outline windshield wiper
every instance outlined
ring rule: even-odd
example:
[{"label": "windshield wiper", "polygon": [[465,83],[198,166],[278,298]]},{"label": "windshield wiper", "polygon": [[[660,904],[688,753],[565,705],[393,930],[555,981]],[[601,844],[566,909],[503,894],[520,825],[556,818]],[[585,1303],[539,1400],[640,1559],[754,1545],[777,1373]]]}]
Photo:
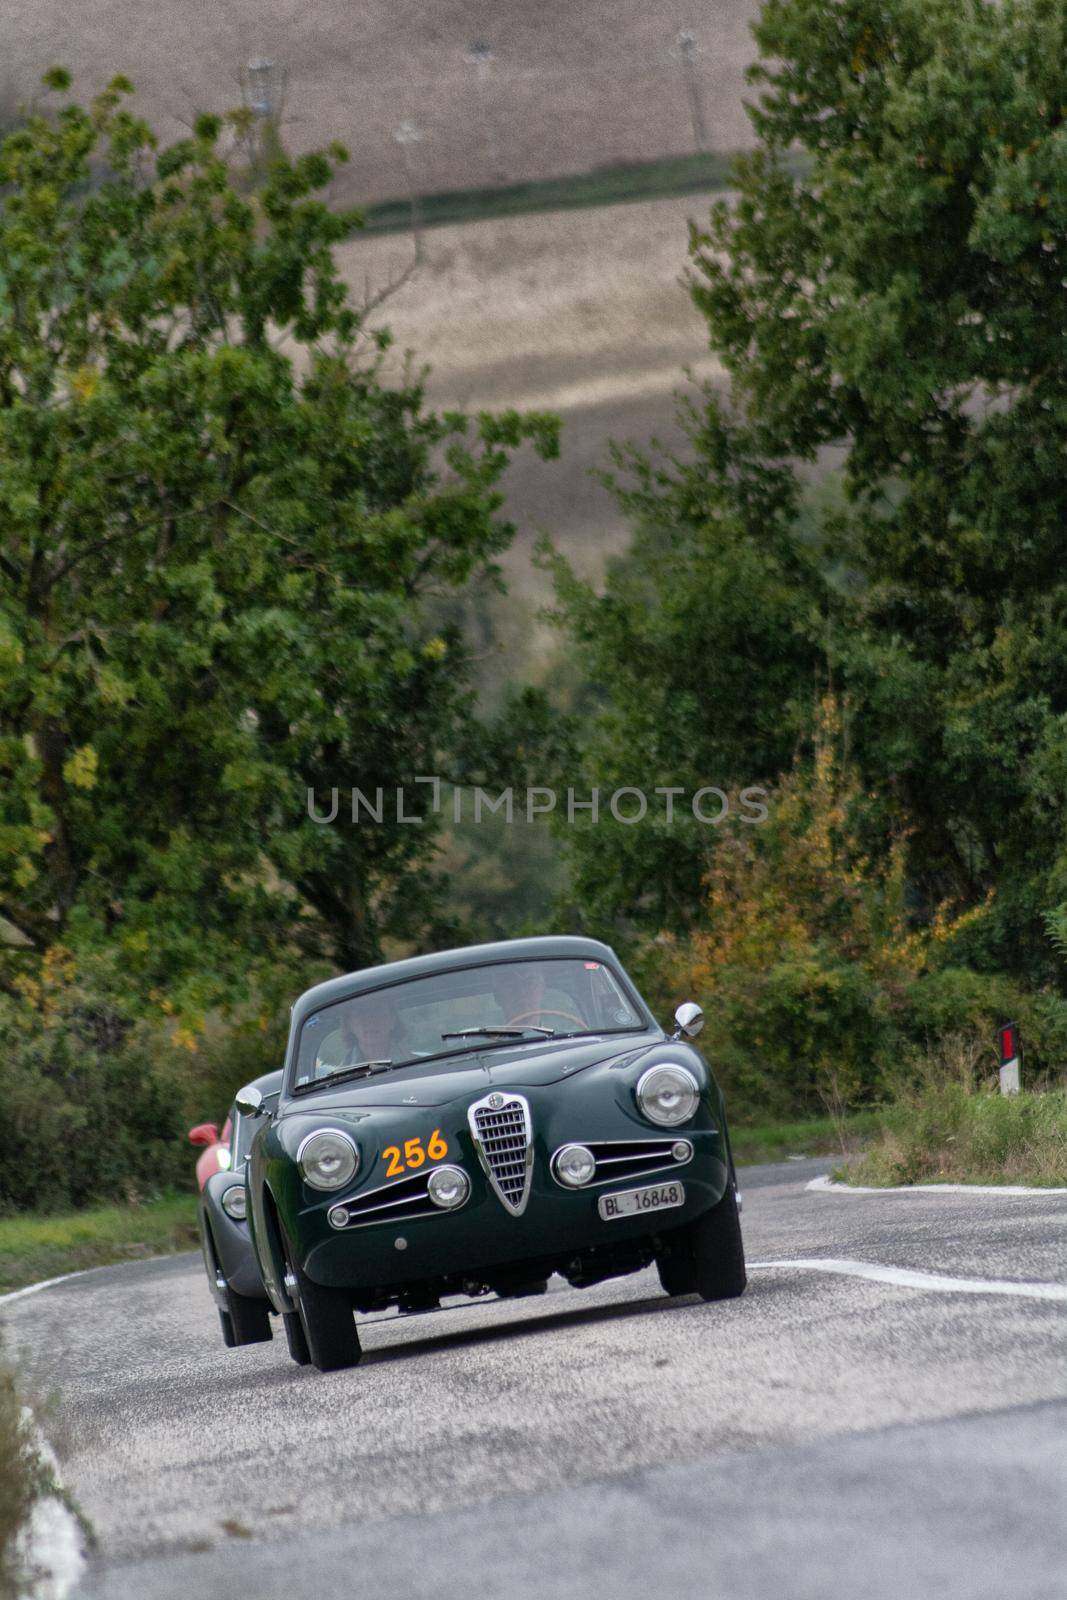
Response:
[{"label": "windshield wiper", "polygon": [[302,1090],[316,1088],[327,1082],[338,1082],[374,1073],[391,1067],[393,1063],[391,1058],[377,1060],[369,1060],[351,1064],[337,1069],[300,1086]]},{"label": "windshield wiper", "polygon": [[554,1029],[528,1025],[513,1027],[491,1025],[483,1027],[472,1027],[440,1034],[443,1040],[479,1036],[514,1038],[520,1038],[524,1035],[533,1032],[548,1037],[556,1035]]}]

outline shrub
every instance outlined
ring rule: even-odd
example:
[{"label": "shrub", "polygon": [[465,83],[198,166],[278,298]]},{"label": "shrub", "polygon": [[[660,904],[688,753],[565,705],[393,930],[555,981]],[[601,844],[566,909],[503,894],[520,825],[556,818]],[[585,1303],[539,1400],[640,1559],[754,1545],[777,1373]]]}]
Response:
[{"label": "shrub", "polygon": [[643,953],[657,987],[693,993],[707,1009],[713,1057],[737,1109],[781,1115],[809,1113],[827,1099],[838,1105],[877,1099],[903,1047],[907,991],[950,925],[945,918],[927,935],[913,932],[906,916],[902,849],[894,846],[880,864],[867,859],[858,844],[855,817],[864,797],[843,756],[840,707],[829,697],[818,710],[813,748],[770,793],[768,821],[758,825],[725,821],[707,880],[702,924],[685,942],[662,937]]},{"label": "shrub", "polygon": [[80,1206],[97,1197],[127,1198],[164,1188],[184,1176],[188,1163],[179,1141],[180,1119],[174,1085],[168,1078],[164,1050],[173,1055],[166,1042],[91,1001],[76,987],[64,993],[46,1014],[26,1003],[0,1003],[0,1102],[4,1107],[6,1132],[20,1158],[0,1166],[0,1210]]},{"label": "shrub", "polygon": [[946,1036],[935,1050],[914,1063],[910,1082],[900,1087],[884,1114],[881,1135],[859,1162],[848,1167],[850,1181],[880,1186],[935,1181],[959,1181],[989,1183],[1026,1183],[1042,1186],[1067,1185],[1067,1094],[1061,1086],[1044,1092],[1028,1091],[1006,1097],[981,1082],[986,1040],[966,1033]]}]

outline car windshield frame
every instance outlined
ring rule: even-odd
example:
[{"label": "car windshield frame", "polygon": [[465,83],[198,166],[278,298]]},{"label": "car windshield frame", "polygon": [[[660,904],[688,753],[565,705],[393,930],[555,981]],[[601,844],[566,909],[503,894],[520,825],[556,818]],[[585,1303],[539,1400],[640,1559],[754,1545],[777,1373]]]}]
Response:
[{"label": "car windshield frame", "polygon": [[[297,1099],[340,1083],[353,1081],[347,1074],[354,1070],[339,1065],[334,1073],[302,1081],[297,1078],[305,1029],[314,1016],[361,998],[441,978],[509,966],[548,965],[552,963],[593,963],[607,973],[638,1019],[629,1024],[569,1030],[549,1035],[532,1024],[528,1035],[511,1036],[473,1035],[450,1042],[442,1041],[441,1049],[391,1062],[383,1071],[360,1073],[358,1081],[373,1077],[378,1081],[394,1073],[431,1065],[451,1057],[536,1045],[544,1045],[568,1039],[609,1037],[646,1032],[658,1028],[652,1013],[625,973],[617,966],[598,955],[576,955],[568,952],[557,956],[545,955],[515,957],[451,966],[370,986],[354,988],[350,994],[341,996],[302,1018],[286,1068],[283,1099]],[[553,1007],[542,1008],[551,1016]]]}]

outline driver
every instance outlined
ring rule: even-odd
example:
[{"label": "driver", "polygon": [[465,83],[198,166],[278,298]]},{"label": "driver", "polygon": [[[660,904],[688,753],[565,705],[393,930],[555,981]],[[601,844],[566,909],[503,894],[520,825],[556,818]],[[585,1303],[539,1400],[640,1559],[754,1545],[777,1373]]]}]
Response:
[{"label": "driver", "polygon": [[504,965],[494,974],[494,997],[502,1013],[505,1024],[521,1017],[526,1021],[534,1021],[543,1012],[547,986],[543,968],[539,965],[525,963]]}]

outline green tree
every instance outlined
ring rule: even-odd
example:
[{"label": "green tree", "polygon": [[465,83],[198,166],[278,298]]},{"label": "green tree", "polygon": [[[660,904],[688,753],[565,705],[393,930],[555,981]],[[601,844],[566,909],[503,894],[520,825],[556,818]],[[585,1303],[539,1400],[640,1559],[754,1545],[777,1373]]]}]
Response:
[{"label": "green tree", "polygon": [[[757,150],[738,164],[736,191],[692,237],[693,294],[730,381],[730,407],[711,399],[692,463],[652,478],[635,552],[599,602],[565,587],[564,606],[582,649],[604,658],[604,715],[594,742],[673,775],[668,749],[698,750],[703,768],[751,777],[778,768],[800,703],[812,704],[812,675],[847,693],[850,751],[867,797],[867,849],[905,832],[911,910],[929,915],[939,903],[988,907],[961,935],[960,955],[1043,982],[1063,972],[1049,928],[1062,940],[1067,894],[1067,585],[1063,564],[1066,509],[1067,350],[1063,338],[1063,286],[1067,278],[1067,5],[1058,0],[768,0],[754,31],[765,63],[755,68]],[[629,908],[642,875],[659,882],[670,869],[657,840],[634,838],[624,874],[603,848],[603,898]],[[796,483],[839,469],[841,502],[816,518],[812,541],[797,516]],[[761,639],[764,663],[745,690],[723,697],[716,646],[744,660],[748,638]],[[730,562],[754,563],[771,545],[782,581],[731,595]],[[703,495],[732,536],[727,556],[686,508]],[[711,722],[735,735],[721,756],[692,713],[703,697]],[[751,497],[752,480],[778,486],[770,514]],[[721,722],[724,702],[742,710],[736,731]],[[681,618],[686,593],[709,598]],[[581,872],[596,871],[595,854],[582,852]],[[819,554],[813,586],[805,548]],[[632,644],[632,671],[615,676]],[[671,726],[672,705],[689,713]]]},{"label": "green tree", "polygon": [[[753,116],[761,148],[740,167],[737,205],[716,207],[709,230],[696,240],[697,299],[761,451],[769,460],[812,459],[828,445],[842,447],[846,508],[826,526],[850,602],[830,647],[836,676],[850,688],[853,756],[881,806],[883,827],[897,819],[910,827],[909,876],[927,908],[944,899],[990,908],[968,937],[971,957],[1043,979],[1058,969],[1045,930],[1045,913],[1065,896],[1064,814],[1067,795],[1067,589],[1063,563],[1067,502],[1063,449],[1067,394],[1062,299],[1067,267],[1067,7],[1059,0],[768,0],[757,28],[762,92]],[[799,145],[810,159],[806,174],[786,166],[785,153]]]},{"label": "green tree", "polygon": [[[736,815],[741,790],[770,785],[790,761],[821,674],[830,594],[810,548],[794,535],[801,497],[789,467],[761,459],[748,430],[729,420],[715,394],[707,393],[701,411],[687,405],[683,413],[693,450],[691,458],[655,462],[638,451],[615,451],[617,466],[628,474],[614,485],[636,528],[632,548],[610,566],[602,593],[575,575],[563,558],[549,551],[544,556],[555,577],[557,615],[589,681],[585,707],[589,734],[576,799],[597,787],[602,811],[596,825],[564,826],[561,835],[572,863],[574,914],[604,933],[683,926],[697,914],[702,880],[714,853],[718,827],[695,819],[691,803],[698,790],[713,785],[728,795]],[[649,814],[638,826],[614,821],[607,807],[611,794],[630,785],[649,798]],[[671,803],[652,792],[658,786],[683,791]],[[709,797],[700,805],[704,816],[714,816],[722,803]]]},{"label": "green tree", "polygon": [[[496,485],[512,449],[528,438],[546,456],[556,449],[550,418],[427,413],[417,382],[386,387],[379,368],[386,337],[369,333],[349,297],[332,252],[359,227],[356,212],[332,212],[319,196],[344,150],[276,159],[257,194],[241,193],[225,152],[234,131],[223,119],[201,115],[192,136],[165,150],[124,104],[129,85],[118,79],[92,104],[34,113],[0,145],[0,848],[0,984],[30,993],[45,954],[59,945],[92,958],[113,995],[157,993],[188,1017],[253,983],[256,971],[286,955],[353,967],[377,956],[385,939],[427,932],[437,915],[434,816],[411,826],[395,821],[394,788],[435,773],[461,762],[470,710],[464,649],[457,629],[435,626],[433,607],[488,570],[511,536]],[[354,785],[389,796],[382,825],[353,828],[345,802],[330,827],[309,817],[306,795]],[[57,70],[46,81],[61,96],[69,79]]]}]

